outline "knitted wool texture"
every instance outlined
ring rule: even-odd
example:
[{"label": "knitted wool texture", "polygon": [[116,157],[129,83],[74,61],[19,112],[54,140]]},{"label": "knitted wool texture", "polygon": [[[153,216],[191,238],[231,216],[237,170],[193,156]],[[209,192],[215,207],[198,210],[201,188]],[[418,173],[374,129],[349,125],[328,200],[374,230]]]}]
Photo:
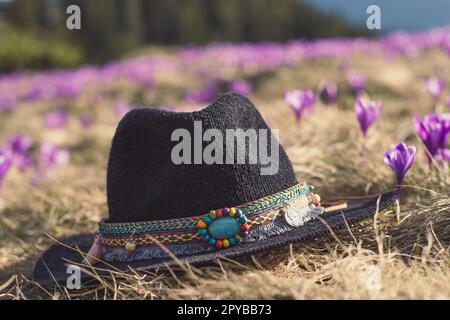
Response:
[{"label": "knitted wool texture", "polygon": [[[225,129],[266,129],[271,131],[256,108],[247,98],[235,93],[229,93],[223,95],[206,108],[200,111],[187,113],[183,112],[170,112],[154,109],[133,109],[121,120],[114,136],[110,153],[107,176],[107,193],[109,213],[109,222],[146,221],[192,216],[206,213],[213,209],[234,206],[262,198],[288,188],[297,183],[291,164],[283,148],[279,145],[279,171],[273,175],[261,175],[261,165],[259,157],[257,164],[249,164],[248,147],[246,151],[245,164],[207,164],[174,164],[171,158],[171,151],[178,141],[171,141],[172,131],[181,128],[187,129],[194,140],[194,121],[202,121],[203,133],[208,129],[219,129],[223,134],[224,155],[226,140]],[[211,142],[203,142],[203,148]],[[270,138],[268,150],[270,156]]]}]

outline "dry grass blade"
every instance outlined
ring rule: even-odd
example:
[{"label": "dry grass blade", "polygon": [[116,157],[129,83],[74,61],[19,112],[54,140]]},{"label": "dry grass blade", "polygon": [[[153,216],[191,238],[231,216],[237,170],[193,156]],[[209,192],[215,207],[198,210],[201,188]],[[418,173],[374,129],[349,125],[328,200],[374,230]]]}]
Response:
[{"label": "dry grass blade", "polygon": [[[59,286],[45,289],[30,279],[32,266],[40,254],[58,239],[96,230],[98,221],[107,215],[105,176],[110,145],[118,120],[112,110],[117,99],[149,105],[171,103],[184,110],[189,108],[183,98],[188,88],[201,87],[203,78],[187,70],[183,73],[170,71],[155,75],[156,92],[148,95],[132,90],[102,93],[100,101],[92,111],[95,121],[89,130],[71,123],[68,129],[56,133],[44,131],[41,125],[43,115],[53,109],[49,104],[25,102],[12,113],[2,113],[0,120],[0,143],[6,142],[11,133],[24,133],[41,141],[54,136],[71,151],[71,163],[37,188],[29,187],[30,176],[13,171],[5,179],[0,199],[0,299],[222,299],[228,298],[243,299],[450,299],[450,175],[447,169],[428,168],[425,148],[418,148],[417,162],[408,173],[402,188],[401,213],[393,208],[376,214],[374,219],[348,226],[339,232],[330,230],[331,236],[320,238],[259,254],[237,261],[220,258],[220,266],[195,268],[174,257],[159,241],[153,240],[174,259],[181,273],[166,267],[152,273],[137,269],[124,273],[116,269],[108,272],[108,276],[99,276],[101,269],[91,266],[79,265],[99,282],[96,286],[75,291]],[[327,205],[338,205],[343,202],[364,199],[393,189],[395,182],[391,171],[383,164],[382,155],[391,145],[403,141],[416,146],[420,144],[410,119],[415,115],[423,115],[433,111],[431,98],[423,87],[423,80],[430,75],[431,70],[450,70],[450,59],[440,52],[431,51],[410,59],[399,56],[387,62],[383,56],[347,56],[349,66],[368,77],[368,92],[372,98],[384,102],[380,120],[370,128],[365,144],[364,155],[360,155],[358,126],[353,109],[355,99],[340,68],[340,61],[332,59],[316,59],[282,67],[248,79],[255,86],[251,97],[272,128],[280,128],[280,140],[292,162],[298,178],[313,184]],[[338,107],[329,107],[318,102],[314,111],[304,116],[300,125],[296,127],[292,114],[283,99],[283,91],[296,88],[315,88],[323,78],[337,82],[340,93]],[[67,101],[68,110],[75,115],[83,114],[91,91]],[[380,271],[381,281],[373,287],[373,275]],[[450,72],[442,74],[450,84]],[[76,248],[71,248],[83,256],[87,254]],[[394,217],[399,212],[399,223]]]}]

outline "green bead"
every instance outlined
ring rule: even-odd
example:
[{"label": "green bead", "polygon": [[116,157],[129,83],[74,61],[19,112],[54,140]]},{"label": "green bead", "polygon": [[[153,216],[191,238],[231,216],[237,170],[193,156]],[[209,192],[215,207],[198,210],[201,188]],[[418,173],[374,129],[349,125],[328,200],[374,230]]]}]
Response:
[{"label": "green bead", "polygon": [[234,237],[238,243],[242,241],[242,237],[238,234],[239,235],[235,235]]},{"label": "green bead", "polygon": [[211,210],[209,213],[209,217],[214,220],[214,218],[215,220],[217,216],[215,210]]}]

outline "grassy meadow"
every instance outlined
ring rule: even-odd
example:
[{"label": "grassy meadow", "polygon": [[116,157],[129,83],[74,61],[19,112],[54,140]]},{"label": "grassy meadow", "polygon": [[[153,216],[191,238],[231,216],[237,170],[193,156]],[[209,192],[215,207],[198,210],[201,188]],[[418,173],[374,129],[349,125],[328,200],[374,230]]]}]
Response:
[{"label": "grassy meadow", "polygon": [[[71,291],[62,287],[42,288],[30,277],[34,262],[56,239],[85,232],[94,232],[99,220],[107,215],[106,194],[106,169],[110,144],[121,113],[116,101],[128,104],[184,110],[205,107],[207,103],[188,103],[184,98],[186,92],[201,88],[204,78],[197,73],[170,67],[154,71],[154,85],[147,89],[119,80],[97,95],[99,83],[88,87],[75,97],[52,100],[20,101],[14,109],[0,114],[0,145],[7,142],[10,135],[19,133],[29,136],[34,142],[51,141],[69,151],[70,159],[67,164],[51,171],[45,178],[34,184],[35,170],[20,171],[13,167],[5,178],[0,192],[0,299],[367,299],[450,299],[450,176],[448,167],[428,166],[425,149],[416,132],[411,119],[416,115],[424,116],[435,111],[434,103],[423,83],[428,77],[438,75],[450,83],[450,58],[440,50],[427,50],[413,57],[385,57],[380,54],[353,53],[345,58],[349,68],[367,77],[366,92],[371,99],[383,101],[380,119],[369,130],[363,151],[361,151],[361,135],[354,109],[355,97],[342,70],[342,59],[327,57],[297,61],[253,74],[232,74],[224,77],[241,77],[252,85],[250,97],[272,128],[280,129],[280,140],[293,164],[297,178],[313,184],[325,203],[357,198],[394,189],[396,184],[393,172],[383,163],[383,154],[391,145],[403,142],[417,147],[417,161],[406,176],[402,193],[399,221],[392,210],[377,213],[375,217],[329,236],[259,254],[242,261],[221,261],[220,265],[198,269],[188,265],[180,275],[168,272],[117,274],[102,280],[97,287]],[[323,80],[334,81],[340,90],[337,105],[326,105],[319,101],[298,123],[284,100],[284,91],[301,88],[316,90]],[[71,116],[63,130],[54,130],[44,127],[41,120],[48,112],[63,107]],[[137,54],[161,57],[170,65],[176,58],[177,49],[151,48]],[[381,283],[374,288],[368,285],[370,271],[375,265],[381,272]],[[93,120],[90,126],[81,126],[77,118],[87,113]],[[34,144],[30,152],[37,153]]]}]

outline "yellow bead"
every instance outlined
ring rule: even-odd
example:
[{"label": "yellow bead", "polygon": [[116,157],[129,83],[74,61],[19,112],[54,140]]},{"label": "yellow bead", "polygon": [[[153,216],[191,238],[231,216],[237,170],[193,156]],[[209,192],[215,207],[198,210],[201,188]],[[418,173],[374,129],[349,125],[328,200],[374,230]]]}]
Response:
[{"label": "yellow bead", "polygon": [[229,241],[230,240],[226,239],[224,240],[223,241],[223,248],[228,248],[230,245]]},{"label": "yellow bead", "polygon": [[236,209],[234,208],[230,208],[229,212],[229,216],[234,216],[236,212]]},{"label": "yellow bead", "polygon": [[202,220],[200,220],[197,224],[198,227],[201,228],[205,228],[207,227],[206,223]]}]

